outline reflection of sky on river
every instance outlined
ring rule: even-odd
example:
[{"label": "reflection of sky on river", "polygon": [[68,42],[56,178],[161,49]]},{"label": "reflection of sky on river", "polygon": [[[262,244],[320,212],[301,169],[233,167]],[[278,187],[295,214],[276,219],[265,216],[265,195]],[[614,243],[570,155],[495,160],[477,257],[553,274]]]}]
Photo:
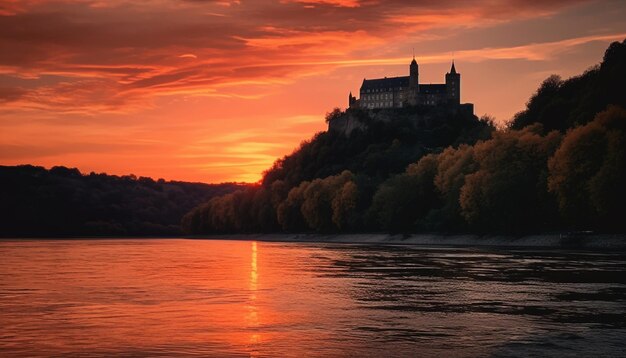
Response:
[{"label": "reflection of sky on river", "polygon": [[69,355],[87,351],[97,356],[130,355],[222,356],[227,357],[386,355],[457,356],[552,356],[567,352],[581,355],[616,356],[626,338],[626,267],[623,253],[599,253],[507,251],[444,248],[382,247],[351,245],[291,244],[237,241],[169,240],[100,240],[96,241],[42,241],[0,242],[0,336],[0,352],[14,356]]}]

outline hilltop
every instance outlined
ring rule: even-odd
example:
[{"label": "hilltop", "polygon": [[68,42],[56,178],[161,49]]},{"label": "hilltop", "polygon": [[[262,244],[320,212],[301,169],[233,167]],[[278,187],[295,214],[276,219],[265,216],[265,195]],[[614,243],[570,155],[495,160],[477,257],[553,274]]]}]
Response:
[{"label": "hilltop", "polygon": [[621,216],[626,196],[623,186],[626,176],[626,42],[610,44],[600,65],[591,68],[582,75],[564,81],[555,76],[549,77],[529,100],[526,108],[515,116],[507,128],[496,130],[489,118],[479,119],[465,111],[434,110],[417,106],[389,109],[336,109],[327,115],[329,130],[315,135],[291,154],[279,160],[266,172],[260,185],[211,199],[193,210],[183,218],[183,226],[189,233],[312,232],[336,233],[377,231],[394,232],[460,232],[518,234],[575,230],[593,230],[607,232],[624,232],[626,223]]}]

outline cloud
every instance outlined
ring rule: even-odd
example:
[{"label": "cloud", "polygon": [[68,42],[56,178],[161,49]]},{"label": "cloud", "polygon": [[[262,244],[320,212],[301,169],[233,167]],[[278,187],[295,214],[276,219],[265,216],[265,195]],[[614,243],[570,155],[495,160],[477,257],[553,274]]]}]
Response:
[{"label": "cloud", "polygon": [[[263,2],[162,0],[154,3],[129,0],[123,3],[67,0],[54,3],[32,0],[4,2],[0,22],[0,73],[18,78],[37,78],[48,75],[63,76],[65,81],[54,86],[35,81],[27,88],[4,89],[14,94],[3,96],[3,101],[13,106],[63,111],[132,111],[148,106],[155,96],[178,94],[224,97],[261,98],[260,94],[221,93],[220,87],[243,81],[271,84],[294,81],[301,77],[329,72],[338,66],[394,63],[398,58],[377,59],[361,55],[369,50],[382,48],[395,39],[415,32],[448,26],[483,26],[502,19],[549,13],[572,2],[567,1],[531,2],[509,1],[496,4],[486,0],[463,4],[453,1],[401,1],[312,0]],[[511,51],[502,50],[499,56],[505,56]],[[488,49],[496,57],[498,49]]]},{"label": "cloud", "polygon": [[338,7],[345,7],[352,8],[361,6],[360,1],[356,0],[289,0],[285,0],[284,3],[290,2],[303,4],[306,7],[310,8],[321,5],[328,5]]},{"label": "cloud", "polygon": [[16,101],[24,97],[24,96],[27,92],[27,91],[21,88],[13,87],[6,88],[0,87],[0,103],[5,102],[11,102]]},{"label": "cloud", "polygon": [[[624,38],[625,29],[610,23],[576,32],[583,12],[598,5],[579,5],[580,1],[460,0],[286,0],[249,1],[191,0],[119,1],[83,0],[0,0],[0,148],[4,165],[29,162],[46,166],[64,164],[97,171],[203,181],[241,180],[254,181],[278,158],[292,151],[303,139],[324,128],[323,113],[344,102],[338,102],[366,76],[405,74],[412,46],[426,68],[423,75],[438,74],[452,56],[474,68],[467,78],[481,70],[481,62],[497,60],[501,63],[524,63],[534,71],[552,71],[549,62],[577,49]],[[526,36],[525,25],[543,18],[545,25],[562,24],[547,35]],[[523,105],[524,94],[533,92],[537,83],[526,73],[519,73],[528,83],[528,88],[510,88]],[[519,24],[513,41],[505,25]],[[577,14],[565,23],[560,16],[567,11]],[[478,108],[495,104],[474,99]],[[483,78],[491,73],[491,68],[482,71]],[[478,90],[464,92],[477,97]],[[468,80],[464,86],[477,86]]]}]

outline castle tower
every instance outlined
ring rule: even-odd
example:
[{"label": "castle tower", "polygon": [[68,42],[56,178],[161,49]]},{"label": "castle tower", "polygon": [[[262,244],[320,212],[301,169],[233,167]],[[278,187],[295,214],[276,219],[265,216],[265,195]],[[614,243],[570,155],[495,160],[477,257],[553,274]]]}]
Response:
[{"label": "castle tower", "polygon": [[456,72],[454,61],[452,61],[451,69],[450,72],[445,75],[447,97],[450,103],[455,104],[460,104],[460,74]]},{"label": "castle tower", "polygon": [[357,101],[356,97],[353,96],[351,91],[349,94],[349,102],[348,107],[350,108],[354,107]]},{"label": "castle tower", "polygon": [[412,89],[418,90],[419,82],[419,67],[414,57],[412,61],[410,64],[410,72],[409,87]]},{"label": "castle tower", "polygon": [[419,82],[419,68],[417,63],[414,56],[410,66],[409,86],[408,91],[408,102],[410,105],[414,105],[418,104]]}]

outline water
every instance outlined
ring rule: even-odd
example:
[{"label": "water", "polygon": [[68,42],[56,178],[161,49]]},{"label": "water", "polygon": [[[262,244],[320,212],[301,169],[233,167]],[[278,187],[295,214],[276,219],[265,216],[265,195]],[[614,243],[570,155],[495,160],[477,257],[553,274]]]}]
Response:
[{"label": "water", "polygon": [[297,244],[236,241],[154,239],[132,240],[0,241],[0,356],[177,356],[268,357],[495,356],[507,357],[550,356],[625,356],[626,328],[626,258],[624,253],[544,251],[317,244]]}]

